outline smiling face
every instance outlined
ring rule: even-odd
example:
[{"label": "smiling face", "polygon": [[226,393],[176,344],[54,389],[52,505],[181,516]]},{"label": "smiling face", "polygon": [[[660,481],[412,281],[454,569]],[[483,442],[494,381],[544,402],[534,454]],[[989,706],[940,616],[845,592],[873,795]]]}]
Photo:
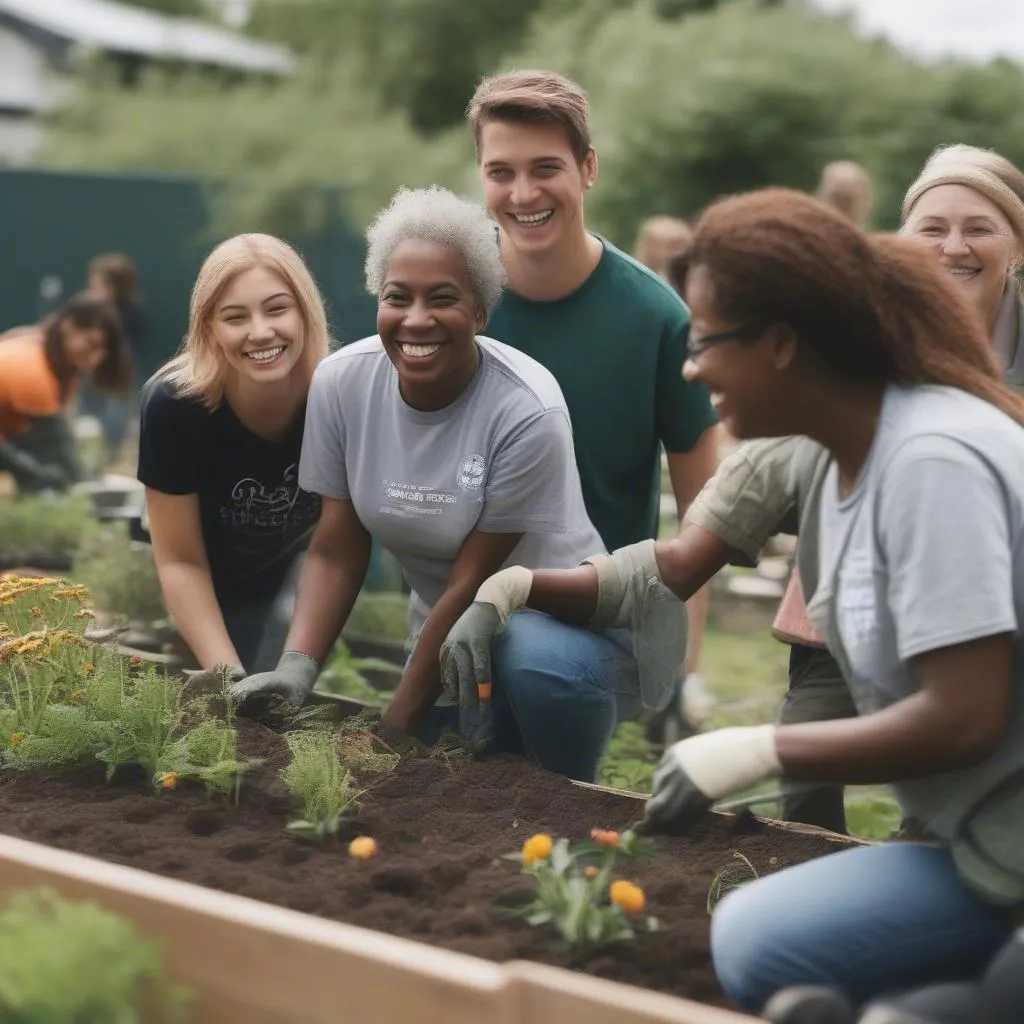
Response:
[{"label": "smiling face", "polygon": [[973,189],[963,185],[947,184],[928,189],[916,202],[904,227],[904,233],[930,247],[941,264],[957,283],[990,327],[994,324],[1004,292],[1008,270],[1021,258],[1022,248],[1007,219],[995,204]]},{"label": "smiling face", "polygon": [[479,157],[485,204],[514,249],[527,256],[548,253],[587,238],[583,217],[584,195],[594,182],[597,172],[597,156],[591,149],[581,164],[577,162],[564,129],[558,125],[528,125],[490,120],[480,130]]},{"label": "smiling face", "polygon": [[477,363],[475,336],[484,327],[484,312],[475,294],[462,254],[450,247],[426,240],[410,239],[396,245],[389,258],[379,299],[377,327],[386,352],[398,371],[402,397],[413,407],[426,410],[444,408],[458,397],[472,379]]},{"label": "smiling face", "polygon": [[715,308],[713,283],[705,265],[690,268],[686,284],[686,298],[691,310],[690,353],[682,371],[686,380],[703,382],[710,392],[712,404],[723,426],[736,439],[775,436],[780,432],[778,412],[784,399],[781,393],[785,374],[796,355],[796,342],[785,329],[751,322],[739,322],[722,317]]},{"label": "smiling face", "polygon": [[300,362],[304,346],[305,330],[303,318],[294,293],[281,277],[262,266],[255,266],[239,274],[230,281],[216,301],[213,312],[212,335],[230,367],[247,380],[258,383],[272,383],[285,379]]}]

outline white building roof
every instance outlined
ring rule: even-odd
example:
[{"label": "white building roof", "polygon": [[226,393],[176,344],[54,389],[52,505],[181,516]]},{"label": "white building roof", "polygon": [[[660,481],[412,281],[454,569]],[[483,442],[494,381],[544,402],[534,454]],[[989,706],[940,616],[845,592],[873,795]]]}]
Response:
[{"label": "white building roof", "polygon": [[294,58],[286,47],[252,40],[230,30],[200,21],[167,16],[111,0],[0,0],[0,18],[18,22],[73,44],[79,44],[113,52],[135,54],[149,58],[221,65],[257,72],[287,73],[294,69]]}]

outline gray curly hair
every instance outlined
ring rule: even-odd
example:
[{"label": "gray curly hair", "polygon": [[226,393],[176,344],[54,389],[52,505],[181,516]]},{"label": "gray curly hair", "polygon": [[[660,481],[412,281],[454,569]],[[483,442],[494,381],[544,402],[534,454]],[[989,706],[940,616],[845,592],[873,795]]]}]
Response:
[{"label": "gray curly hair", "polygon": [[367,231],[368,250],[365,265],[367,291],[378,297],[385,281],[388,262],[397,245],[411,239],[428,241],[457,250],[466,265],[475,297],[489,318],[500,297],[506,282],[495,226],[482,207],[437,185],[422,189],[400,188],[386,208],[379,213]]}]

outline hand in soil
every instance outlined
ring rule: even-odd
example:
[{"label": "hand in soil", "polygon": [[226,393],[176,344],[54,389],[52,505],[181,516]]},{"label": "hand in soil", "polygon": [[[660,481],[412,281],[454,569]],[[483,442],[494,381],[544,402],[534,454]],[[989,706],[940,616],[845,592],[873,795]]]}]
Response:
[{"label": "hand in soil", "polygon": [[231,667],[219,665],[212,669],[186,672],[184,690],[188,695],[209,694],[221,694],[224,690],[240,682],[246,678],[246,670],[240,665]]},{"label": "hand in soil", "polygon": [[305,654],[293,651],[284,651],[275,670],[251,675],[231,685],[228,690],[228,695],[238,703],[238,714],[250,717],[263,717],[283,702],[301,706],[313,688],[320,670],[318,662]]}]

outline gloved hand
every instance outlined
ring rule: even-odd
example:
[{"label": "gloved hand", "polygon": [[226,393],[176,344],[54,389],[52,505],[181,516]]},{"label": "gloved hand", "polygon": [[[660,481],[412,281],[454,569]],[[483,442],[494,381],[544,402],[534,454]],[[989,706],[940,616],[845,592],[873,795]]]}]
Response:
[{"label": "gloved hand", "polygon": [[733,727],[690,737],[675,744],[666,751],[654,776],[652,794],[647,803],[641,828],[642,832],[672,832],[712,806],[716,801],[744,790],[762,781],[781,775],[782,770],[775,747],[775,725]]},{"label": "gloved hand", "polygon": [[262,715],[271,706],[273,701],[285,701],[297,705],[302,704],[313,689],[320,671],[320,664],[310,656],[300,652],[285,650],[274,670],[248,676],[230,686],[227,694],[238,703],[238,713],[245,715]]},{"label": "gloved hand", "polygon": [[0,470],[8,470],[30,481],[32,490],[42,491],[46,490],[65,491],[69,482],[65,473],[57,466],[42,462],[32,454],[13,445],[0,442]]},{"label": "gloved hand", "polygon": [[453,626],[441,647],[440,656],[442,688],[446,696],[458,703],[460,710],[460,729],[467,738],[483,741],[490,737],[480,734],[480,686],[489,687],[492,681],[491,658],[491,644],[494,636],[501,632],[512,613],[526,605],[532,584],[532,572],[524,567],[514,566],[501,571],[484,582],[479,589],[474,601]]}]

